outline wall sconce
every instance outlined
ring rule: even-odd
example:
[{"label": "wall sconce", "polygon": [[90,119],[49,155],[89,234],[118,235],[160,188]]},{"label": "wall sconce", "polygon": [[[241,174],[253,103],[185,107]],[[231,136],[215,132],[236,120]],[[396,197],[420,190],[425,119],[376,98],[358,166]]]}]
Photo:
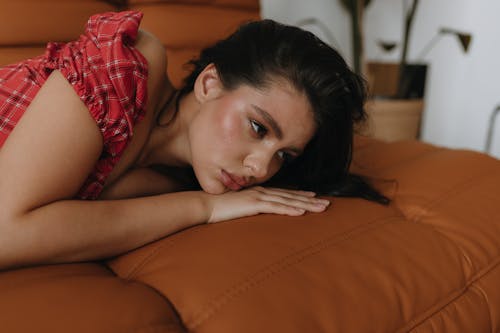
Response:
[{"label": "wall sconce", "polygon": [[441,28],[438,32],[425,46],[422,50],[417,59],[423,59],[427,54],[436,44],[444,35],[451,35],[456,36],[461,46],[464,53],[468,53],[469,46],[472,40],[472,36],[470,33],[462,32],[453,29],[447,28]]},{"label": "wall sconce", "polygon": [[486,140],[485,151],[486,153],[491,154],[491,149],[492,141],[494,134],[494,130],[495,120],[498,115],[500,112],[500,105],[496,106],[491,115],[490,118]]},{"label": "wall sconce", "polygon": [[[461,46],[464,53],[468,52],[470,44],[472,40],[472,35],[469,33],[461,32],[453,29],[447,28],[441,28],[438,32],[424,47],[416,59],[421,59],[433,48],[443,35],[450,34],[456,36]],[[393,50],[398,44],[392,41],[379,40],[377,43],[380,48],[385,52],[389,52]]]}]

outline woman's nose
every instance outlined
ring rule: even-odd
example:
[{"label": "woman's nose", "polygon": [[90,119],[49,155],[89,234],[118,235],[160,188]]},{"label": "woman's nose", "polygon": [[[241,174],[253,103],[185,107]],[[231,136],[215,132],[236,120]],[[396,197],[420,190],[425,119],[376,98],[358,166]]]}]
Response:
[{"label": "woman's nose", "polygon": [[271,162],[272,158],[272,154],[263,152],[251,154],[246,157],[244,162],[244,166],[250,169],[252,176],[258,179],[260,178],[264,178],[268,175]]}]

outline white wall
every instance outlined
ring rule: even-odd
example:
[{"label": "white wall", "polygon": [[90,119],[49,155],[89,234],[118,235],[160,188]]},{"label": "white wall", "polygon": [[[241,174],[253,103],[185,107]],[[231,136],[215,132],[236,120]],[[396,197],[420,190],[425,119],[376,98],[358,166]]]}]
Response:
[{"label": "white wall", "polygon": [[[429,40],[433,37],[440,27],[447,27],[473,33],[473,39],[467,55],[463,53],[459,44],[452,36],[443,36],[423,60],[430,65],[428,75],[422,133],[422,139],[427,142],[453,148],[463,148],[483,151],[486,139],[487,128],[491,112],[500,102],[500,21],[500,0],[421,0],[415,19],[411,41],[409,47],[409,61],[415,60]],[[339,0],[261,0],[262,16],[293,25],[305,17],[315,17],[322,21],[336,38],[330,43],[335,47],[351,62],[350,35],[350,23],[348,15],[339,4]],[[390,54],[383,54],[375,43],[378,39],[400,41],[402,33],[403,17],[403,6],[410,3],[405,0],[372,0],[371,5],[367,8],[364,21],[366,58],[370,60],[394,60],[399,58],[399,48]],[[496,122],[491,154],[500,158],[500,115]],[[303,26],[327,41],[327,36],[316,25]]]},{"label": "white wall", "polygon": [[305,18],[315,18],[322,22],[334,40],[329,40],[327,35],[320,26],[309,24],[302,27],[314,33],[328,43],[338,49],[341,54],[349,61],[351,57],[350,40],[350,19],[337,0],[261,0],[261,10],[263,18],[270,18],[280,22],[295,25],[301,20]]}]

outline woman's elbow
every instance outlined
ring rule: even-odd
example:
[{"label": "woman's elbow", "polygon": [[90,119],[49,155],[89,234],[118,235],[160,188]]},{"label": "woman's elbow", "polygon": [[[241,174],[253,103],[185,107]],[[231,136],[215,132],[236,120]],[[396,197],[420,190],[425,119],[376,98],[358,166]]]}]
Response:
[{"label": "woman's elbow", "polygon": [[11,219],[7,214],[2,213],[0,217],[0,272],[7,269],[12,268],[15,264],[14,254],[15,240],[17,238],[15,233],[16,227],[16,222]]},{"label": "woman's elbow", "polygon": [[0,213],[0,272],[5,270],[23,266],[23,248],[27,248],[22,244],[26,244],[26,237],[26,233],[23,236],[21,218],[15,214],[10,214],[4,211],[5,212]]}]

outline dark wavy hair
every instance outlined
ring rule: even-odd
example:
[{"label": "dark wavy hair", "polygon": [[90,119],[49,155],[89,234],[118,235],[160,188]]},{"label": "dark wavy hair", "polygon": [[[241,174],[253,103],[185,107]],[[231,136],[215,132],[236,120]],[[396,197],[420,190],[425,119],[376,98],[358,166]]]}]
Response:
[{"label": "dark wavy hair", "polygon": [[182,96],[192,91],[197,77],[206,66],[213,63],[225,88],[231,90],[243,84],[258,88],[265,87],[278,79],[284,79],[300,92],[304,92],[313,109],[317,130],[301,156],[282,168],[268,181],[268,185],[309,190],[325,195],[359,197],[385,204],[390,200],[373,189],[363,177],[348,173],[352,157],[354,124],[365,120],[366,114],[363,107],[366,97],[366,85],[363,79],[351,71],[345,61],[336,51],[313,34],[299,28],[278,23],[272,20],[262,20],[248,23],[241,26],[230,36],[203,50],[198,58],[189,62],[193,69],[179,92],[177,103]]}]

